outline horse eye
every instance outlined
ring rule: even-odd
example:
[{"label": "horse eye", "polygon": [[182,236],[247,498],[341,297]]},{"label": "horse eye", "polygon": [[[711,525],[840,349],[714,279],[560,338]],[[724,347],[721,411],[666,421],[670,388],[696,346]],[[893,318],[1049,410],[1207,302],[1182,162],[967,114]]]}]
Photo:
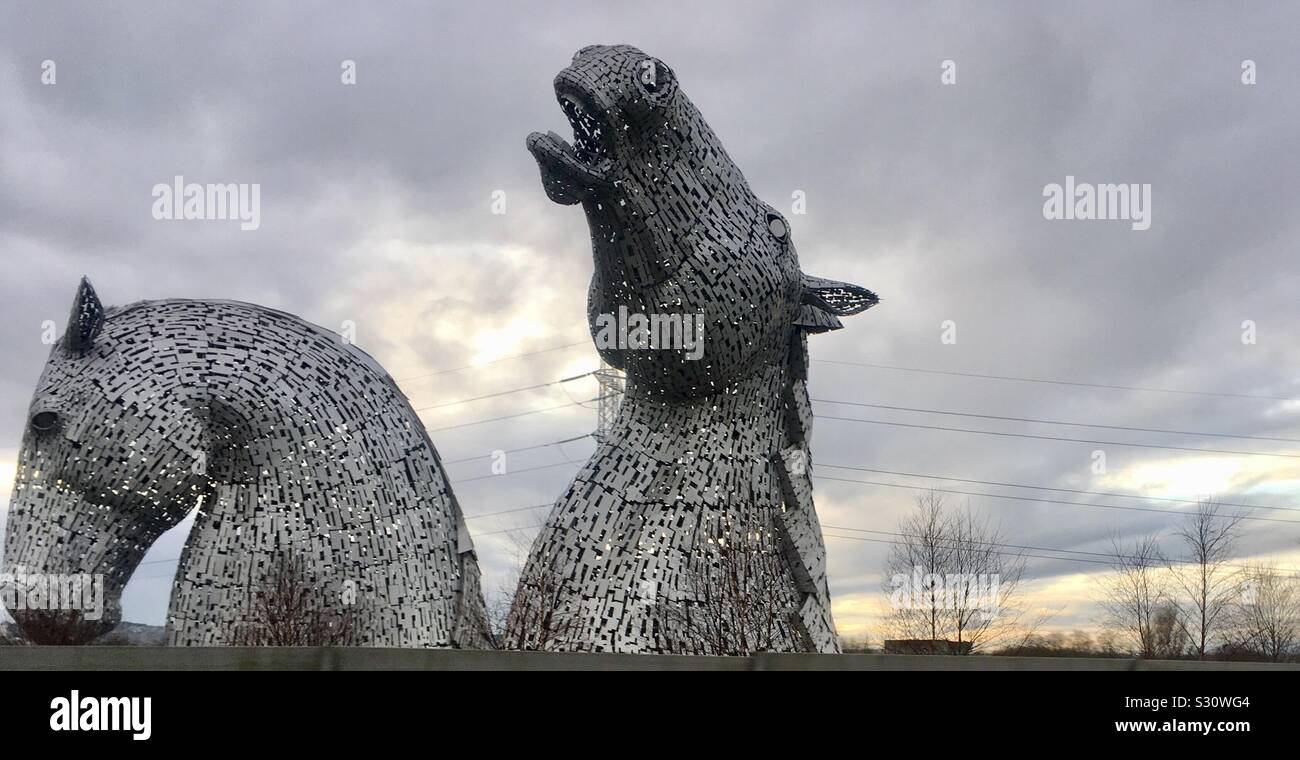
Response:
[{"label": "horse eye", "polygon": [[784,241],[788,234],[788,230],[786,224],[782,218],[776,215],[772,214],[768,216],[768,226],[770,234],[778,240]]},{"label": "horse eye", "polygon": [[58,416],[55,412],[47,411],[43,411],[33,416],[30,421],[30,426],[35,430],[39,432],[47,432],[55,428],[58,422]]}]

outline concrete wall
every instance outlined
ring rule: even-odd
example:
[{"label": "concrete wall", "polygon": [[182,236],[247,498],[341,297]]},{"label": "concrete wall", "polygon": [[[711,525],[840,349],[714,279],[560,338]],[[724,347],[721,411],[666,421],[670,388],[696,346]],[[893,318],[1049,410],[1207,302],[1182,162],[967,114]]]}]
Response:
[{"label": "concrete wall", "polygon": [[852,671],[931,670],[983,671],[988,670],[1300,670],[1300,663],[1289,664],[1158,661],[1127,659],[852,654],[844,655],[794,654],[767,654],[735,658],[616,654],[570,654],[505,651],[339,648],[269,648],[44,647],[0,646],[0,670],[503,670],[848,670]]}]

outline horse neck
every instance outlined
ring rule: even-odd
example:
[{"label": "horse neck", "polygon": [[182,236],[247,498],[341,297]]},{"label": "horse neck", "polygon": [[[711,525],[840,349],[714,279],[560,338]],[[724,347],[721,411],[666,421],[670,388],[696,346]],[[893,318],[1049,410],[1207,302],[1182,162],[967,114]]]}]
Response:
[{"label": "horse neck", "polygon": [[695,399],[666,402],[654,395],[640,391],[631,381],[620,409],[616,426],[632,426],[643,429],[654,441],[653,445],[666,452],[679,450],[703,461],[714,455],[766,458],[781,450],[785,444],[785,410],[782,400],[789,376],[789,367],[779,365],[764,365],[720,392]]}]

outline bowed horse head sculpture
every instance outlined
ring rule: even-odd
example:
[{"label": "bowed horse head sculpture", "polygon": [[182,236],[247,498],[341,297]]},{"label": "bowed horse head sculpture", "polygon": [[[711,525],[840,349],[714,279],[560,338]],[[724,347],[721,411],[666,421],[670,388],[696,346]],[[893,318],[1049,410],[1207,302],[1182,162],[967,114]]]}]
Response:
[{"label": "bowed horse head sculpture", "polygon": [[[286,313],[233,301],[161,300],[105,309],[88,281],[81,280],[65,337],[53,347],[31,402],[5,537],[5,559],[10,575],[102,575],[104,604],[96,620],[85,620],[78,637],[89,639],[119,622],[121,591],[153,542],[194,510],[198,512],[180,560],[168,610],[167,641],[174,645],[264,643],[255,592],[274,577],[313,592],[305,623],[348,620],[346,641],[316,642],[395,646],[489,646],[475,553],[436,452],[403,394],[375,360],[339,336]],[[41,640],[36,614],[10,594],[5,601],[30,638]],[[275,576],[287,556],[294,558],[295,578]]]}]

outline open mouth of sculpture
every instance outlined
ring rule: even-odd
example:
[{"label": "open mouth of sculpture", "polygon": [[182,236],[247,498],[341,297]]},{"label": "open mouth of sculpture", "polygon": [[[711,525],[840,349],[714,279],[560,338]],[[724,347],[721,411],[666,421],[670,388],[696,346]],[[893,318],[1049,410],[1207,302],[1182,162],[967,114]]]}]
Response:
[{"label": "open mouth of sculpture", "polygon": [[578,99],[565,93],[558,98],[564,112],[572,127],[574,138],[573,146],[576,157],[585,164],[596,165],[605,158],[607,154],[601,122],[586,109]]},{"label": "open mouth of sculpture", "polygon": [[554,132],[529,134],[527,144],[540,166],[548,195],[556,202],[568,204],[575,203],[589,195],[592,190],[605,184],[611,157],[609,127],[586,102],[584,98],[568,92],[559,92],[557,98],[572,128],[573,142],[567,141]]}]

